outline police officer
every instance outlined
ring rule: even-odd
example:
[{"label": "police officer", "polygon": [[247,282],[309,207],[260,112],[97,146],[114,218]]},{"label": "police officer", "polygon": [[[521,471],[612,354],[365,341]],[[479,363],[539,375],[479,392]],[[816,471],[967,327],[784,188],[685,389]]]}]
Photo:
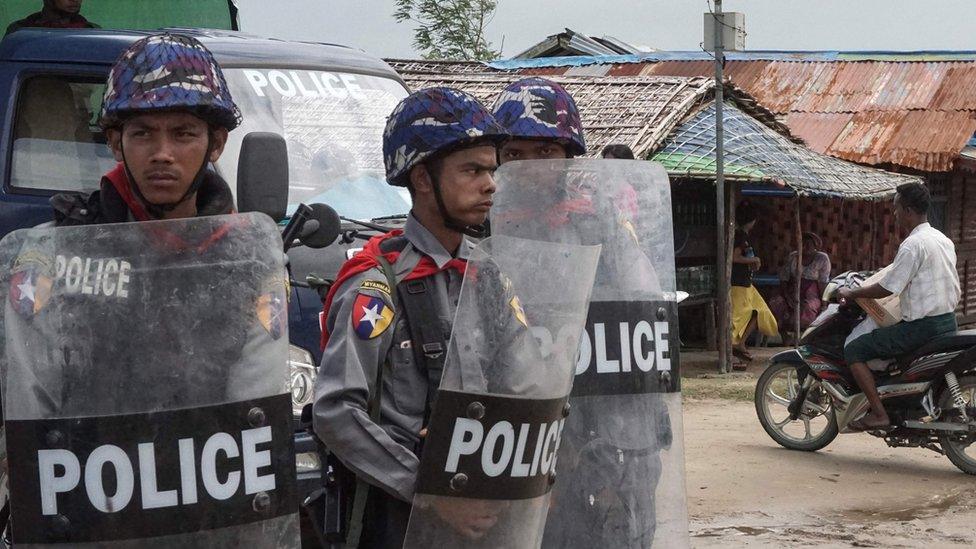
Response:
[{"label": "police officer", "polygon": [[[132,407],[166,411],[282,393],[282,380],[264,374],[268,360],[280,361],[287,348],[284,272],[274,268],[276,248],[253,246],[246,216],[234,216],[194,222],[131,225],[132,238],[105,237],[123,234],[121,226],[102,233],[87,228],[42,229],[21,233],[20,253],[3,279],[9,281],[4,317],[7,345],[7,405],[26,417],[70,417],[132,413]],[[222,154],[229,133],[242,119],[212,54],[195,38],[170,33],[141,38],[123,52],[110,71],[100,121],[119,164],[102,178],[99,189],[88,195],[62,194],[51,198],[57,227],[194,218],[233,212],[233,197],[227,182],[207,167]],[[173,268],[174,264],[186,266],[199,256],[200,264],[220,265],[220,276],[195,268]]]},{"label": "police officer", "polygon": [[[413,497],[425,424],[437,385],[461,285],[463,271],[470,244],[464,236],[482,236],[495,189],[496,144],[507,135],[491,115],[474,97],[448,87],[419,90],[402,101],[389,117],[382,142],[388,183],[408,188],[414,203],[404,229],[377,237],[342,268],[326,300],[323,331],[324,354],[315,386],[314,429],[329,450],[357,475],[358,483],[352,507],[351,541],[365,547],[401,547]],[[456,505],[441,505],[433,509],[442,520],[463,536],[478,537],[486,526],[477,514]],[[428,302],[418,309],[406,306],[397,285],[404,281],[424,281]]]},{"label": "police officer", "polygon": [[[52,197],[56,227],[186,218],[233,213],[235,204],[228,184],[208,166],[220,157],[230,131],[239,125],[242,118],[213,55],[195,38],[174,34],[159,34],[136,41],[118,58],[109,75],[100,121],[119,165],[102,177],[99,190],[87,195],[65,193]],[[159,246],[156,258],[137,247],[139,241],[92,241],[86,253],[91,257],[47,257],[45,248],[25,252],[15,268],[27,272],[34,289],[11,288],[15,317],[25,323],[8,322],[7,330],[24,331],[25,338],[44,334],[46,304],[39,281],[70,286],[75,277],[85,281],[104,280],[101,290],[78,292],[79,310],[89,307],[86,300],[101,301],[106,315],[116,314],[146,328],[125,333],[125,343],[137,358],[142,339],[150,346],[164,335],[154,332],[167,313],[161,310],[135,311],[130,299],[169,301],[178,309],[180,300],[162,299],[161,295],[178,295],[196,303],[211,299],[208,318],[197,318],[201,325],[238,326],[241,339],[236,342],[215,340],[198,345],[218,362],[240,360],[242,377],[227,381],[229,393],[249,392],[246,363],[262,359],[246,350],[265,337],[278,341],[285,332],[284,273],[267,271],[265,288],[230,289],[230,285],[210,282],[211,291],[198,286],[207,280],[185,279],[173,273],[156,277],[151,264],[133,264],[130,271],[122,271],[120,259],[110,268],[106,259],[141,257],[163,269],[168,255],[186,249],[235,262],[248,259],[237,247],[233,237],[243,221],[235,220],[210,226],[203,223],[185,233],[153,226],[151,241]],[[153,387],[160,401],[215,390],[192,382],[189,386],[153,379],[150,372],[138,369],[125,376],[125,386],[139,387],[141,382]],[[221,306],[221,289],[254,294],[249,310],[229,311]],[[90,393],[74,390],[71,398],[86,400],[111,392],[104,380],[86,379],[74,388],[90,387]],[[72,401],[67,395],[47,394],[47,388],[40,389],[36,407],[65,407]],[[168,349],[174,365],[185,362],[182,349],[193,346],[189,340]],[[81,356],[98,356],[100,347],[120,344],[112,341],[92,341]],[[206,357],[197,356],[194,362],[207,364]],[[46,360],[42,357],[24,357],[24,360]],[[194,332],[206,339],[205,329]],[[248,299],[232,298],[231,303]]]},{"label": "police officer", "polygon": [[[658,398],[635,399],[628,395],[611,395],[601,398],[572,396],[573,413],[569,416],[560,449],[559,467],[560,481],[555,484],[544,547],[585,546],[650,547],[655,531],[655,488],[661,473],[659,452],[670,446],[672,435],[668,410]],[[540,187],[540,197],[553,202],[546,217],[535,226],[546,234],[539,237],[567,243],[603,244],[592,301],[630,301],[639,296],[660,298],[661,286],[652,265],[641,249],[632,220],[636,217],[639,197],[633,186],[626,181],[607,182],[574,173],[572,183],[546,179],[546,170],[523,169],[537,178],[529,183]],[[561,85],[543,78],[531,77],[512,82],[498,97],[492,111],[512,137],[499,147],[501,164],[517,160],[551,160],[571,158],[587,152],[580,114],[573,98]],[[573,395],[591,395],[586,379],[576,378]],[[501,234],[501,215],[491,223]]]}]

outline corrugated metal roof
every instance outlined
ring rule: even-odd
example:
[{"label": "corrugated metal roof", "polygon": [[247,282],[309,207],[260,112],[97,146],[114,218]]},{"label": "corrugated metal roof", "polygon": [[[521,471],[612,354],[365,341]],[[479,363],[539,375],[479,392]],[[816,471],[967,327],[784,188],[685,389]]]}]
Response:
[{"label": "corrugated metal roof", "polygon": [[790,113],[785,117],[784,122],[794,135],[801,138],[811,150],[825,154],[835,137],[850,121],[853,115],[849,113]]},{"label": "corrugated metal roof", "polygon": [[[976,55],[972,52],[736,52],[729,54],[725,69],[727,78],[758,101],[761,106],[779,115],[794,135],[804,139],[813,150],[855,162],[876,165],[893,165],[925,171],[947,172],[975,129],[973,116],[976,111]],[[649,76],[712,77],[715,64],[704,52],[656,52],[634,56],[538,59],[530,63],[490,63],[488,67],[509,67],[521,74],[555,75],[576,74],[617,77],[638,75]]]}]

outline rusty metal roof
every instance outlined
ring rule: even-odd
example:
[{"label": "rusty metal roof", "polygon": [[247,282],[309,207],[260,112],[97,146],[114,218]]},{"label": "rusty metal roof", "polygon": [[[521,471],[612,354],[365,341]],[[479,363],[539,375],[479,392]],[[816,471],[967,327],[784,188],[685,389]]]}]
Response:
[{"label": "rusty metal roof", "polygon": [[[897,53],[778,52],[753,54],[742,52],[727,60],[725,74],[737,86],[756,99],[761,106],[777,114],[795,136],[802,138],[812,150],[851,161],[873,165],[896,166],[930,172],[950,172],[956,158],[976,129],[976,60],[971,52]],[[509,63],[515,72],[554,76],[580,74],[595,76],[710,76],[714,74],[714,63],[698,53],[678,52],[658,52],[649,56],[624,58],[617,56],[602,62],[600,57],[569,61],[554,59],[551,67],[541,58],[523,67]],[[466,72],[491,70],[481,63],[459,63],[438,68]]]}]

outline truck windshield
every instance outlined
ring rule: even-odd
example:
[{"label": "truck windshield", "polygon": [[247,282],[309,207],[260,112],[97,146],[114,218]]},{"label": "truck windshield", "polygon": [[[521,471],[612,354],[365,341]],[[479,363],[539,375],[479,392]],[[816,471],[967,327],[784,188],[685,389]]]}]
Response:
[{"label": "truck windshield", "polygon": [[409,209],[409,195],[385,183],[382,150],[382,135],[386,118],[407,92],[401,84],[394,79],[358,74],[304,70],[243,68],[224,71],[233,95],[243,114],[243,125],[230,134],[228,145],[216,167],[236,192],[237,164],[241,143],[245,135],[255,131],[279,133],[285,137],[288,149],[290,189],[289,200],[291,209],[301,202],[323,202],[333,207],[343,216],[358,219],[366,219],[405,214]]}]

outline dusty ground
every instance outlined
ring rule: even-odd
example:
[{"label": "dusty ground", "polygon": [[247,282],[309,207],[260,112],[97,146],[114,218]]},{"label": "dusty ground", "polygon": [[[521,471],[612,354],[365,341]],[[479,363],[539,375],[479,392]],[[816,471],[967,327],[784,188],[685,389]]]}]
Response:
[{"label": "dusty ground", "polygon": [[751,389],[763,363],[729,377],[700,378],[712,368],[684,360],[684,415],[687,488],[692,548],[760,547],[973,547],[976,543],[976,478],[962,474],[944,457],[925,449],[888,448],[882,440],[866,435],[840,435],[829,447],[812,454],[782,449],[766,435],[759,424],[751,400]]}]

